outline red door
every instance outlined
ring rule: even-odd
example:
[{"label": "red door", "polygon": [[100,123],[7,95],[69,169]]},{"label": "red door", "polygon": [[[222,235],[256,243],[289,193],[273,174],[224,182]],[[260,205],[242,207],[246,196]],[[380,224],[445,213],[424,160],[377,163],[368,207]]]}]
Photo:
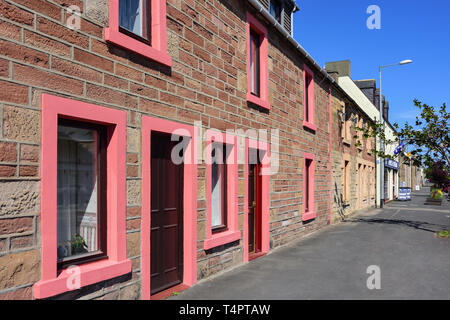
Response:
[{"label": "red door", "polygon": [[182,281],[183,261],[183,231],[182,224],[183,210],[182,204],[183,192],[182,188],[183,184],[183,165],[175,165],[171,160],[171,153],[172,149],[176,143],[170,140],[170,135],[153,133],[151,139],[151,295],[183,282]]},{"label": "red door", "polygon": [[261,179],[260,172],[261,166],[259,162],[257,165],[253,164],[249,164],[248,189],[248,228],[249,232],[248,241],[248,248],[249,254],[253,254],[257,253],[261,251],[261,183]]}]

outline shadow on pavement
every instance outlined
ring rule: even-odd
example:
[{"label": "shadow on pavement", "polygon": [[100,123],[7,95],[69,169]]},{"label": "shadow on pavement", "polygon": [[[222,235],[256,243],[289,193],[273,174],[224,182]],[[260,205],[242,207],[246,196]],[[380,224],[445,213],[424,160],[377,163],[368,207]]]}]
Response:
[{"label": "shadow on pavement", "polygon": [[381,224],[394,225],[405,226],[416,229],[430,232],[434,233],[449,228],[445,225],[435,224],[423,221],[400,220],[396,219],[371,218],[370,218],[355,218],[351,219],[347,219],[344,223],[351,222],[353,223],[358,222],[372,224]]}]

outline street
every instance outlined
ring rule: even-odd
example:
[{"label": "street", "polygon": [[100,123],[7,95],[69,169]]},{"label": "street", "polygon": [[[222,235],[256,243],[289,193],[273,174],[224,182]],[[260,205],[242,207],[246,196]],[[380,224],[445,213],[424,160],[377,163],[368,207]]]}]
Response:
[{"label": "street", "polygon": [[[219,299],[391,299],[450,299],[450,240],[436,237],[436,231],[450,229],[450,202],[444,199],[442,206],[426,206],[424,202],[429,190],[425,187],[422,191],[413,193],[413,200],[403,202],[395,201],[385,205],[384,209],[376,209],[349,217],[347,221],[327,227],[293,244],[274,250],[269,254],[216,277],[200,282],[189,289],[169,299],[200,299],[204,300]],[[371,274],[367,273],[368,266],[379,266],[380,274],[380,289],[368,290],[367,281]]]}]

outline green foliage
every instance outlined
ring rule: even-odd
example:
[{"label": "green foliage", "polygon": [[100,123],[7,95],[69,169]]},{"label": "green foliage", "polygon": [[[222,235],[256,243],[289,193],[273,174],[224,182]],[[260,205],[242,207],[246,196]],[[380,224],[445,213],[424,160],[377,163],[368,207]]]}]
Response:
[{"label": "green foliage", "polygon": [[438,233],[440,237],[446,238],[450,238],[450,230],[444,230]]},{"label": "green foliage", "polygon": [[430,195],[431,198],[437,200],[442,200],[443,198],[443,194],[442,190],[438,189],[432,189]]},{"label": "green foliage", "polygon": [[[426,104],[422,104],[419,100],[415,99],[413,104],[421,111],[420,116],[416,117],[415,128],[406,122],[404,126],[400,129],[398,124],[392,124],[397,131],[396,139],[393,141],[386,138],[384,129],[381,122],[371,123],[365,128],[355,128],[359,131],[362,131],[364,137],[377,137],[387,145],[394,144],[396,147],[401,141],[414,149],[411,152],[413,164],[417,166],[431,167],[435,162],[442,161],[444,165],[444,169],[449,173],[450,165],[450,113],[447,111],[445,102],[439,109]],[[384,158],[392,158],[391,156],[379,151],[373,150],[374,154]],[[355,143],[360,143],[360,140]]]},{"label": "green foliage", "polygon": [[76,235],[75,235],[71,241],[71,245],[73,249],[77,248],[78,249],[87,248],[87,245],[83,237],[82,237],[78,234]]}]

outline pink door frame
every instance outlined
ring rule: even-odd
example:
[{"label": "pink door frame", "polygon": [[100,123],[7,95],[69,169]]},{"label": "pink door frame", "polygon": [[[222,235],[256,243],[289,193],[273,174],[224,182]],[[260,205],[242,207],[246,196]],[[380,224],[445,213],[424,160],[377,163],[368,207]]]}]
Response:
[{"label": "pink door frame", "polygon": [[185,156],[184,170],[183,221],[183,284],[187,286],[191,286],[196,283],[197,279],[197,167],[195,159],[196,130],[199,130],[193,126],[182,124],[175,122],[147,116],[142,116],[142,211],[141,236],[142,299],[151,300],[150,288],[151,256],[150,250],[151,246],[150,240],[151,236],[150,230],[151,224],[151,217],[150,213],[151,207],[151,135],[152,131],[172,134],[175,133],[180,136],[191,138],[186,149]]},{"label": "pink door frame", "polygon": [[246,137],[245,142],[245,168],[244,172],[245,178],[244,207],[244,230],[243,234],[244,242],[244,262],[249,262],[248,239],[249,235],[248,216],[248,190],[249,182],[248,180],[249,170],[248,166],[249,162],[249,148],[264,151],[264,155],[261,161],[263,174],[261,184],[261,203],[261,250],[260,254],[266,254],[270,249],[270,221],[269,217],[270,197],[269,189],[270,173],[270,152],[268,143],[255,140]]}]

